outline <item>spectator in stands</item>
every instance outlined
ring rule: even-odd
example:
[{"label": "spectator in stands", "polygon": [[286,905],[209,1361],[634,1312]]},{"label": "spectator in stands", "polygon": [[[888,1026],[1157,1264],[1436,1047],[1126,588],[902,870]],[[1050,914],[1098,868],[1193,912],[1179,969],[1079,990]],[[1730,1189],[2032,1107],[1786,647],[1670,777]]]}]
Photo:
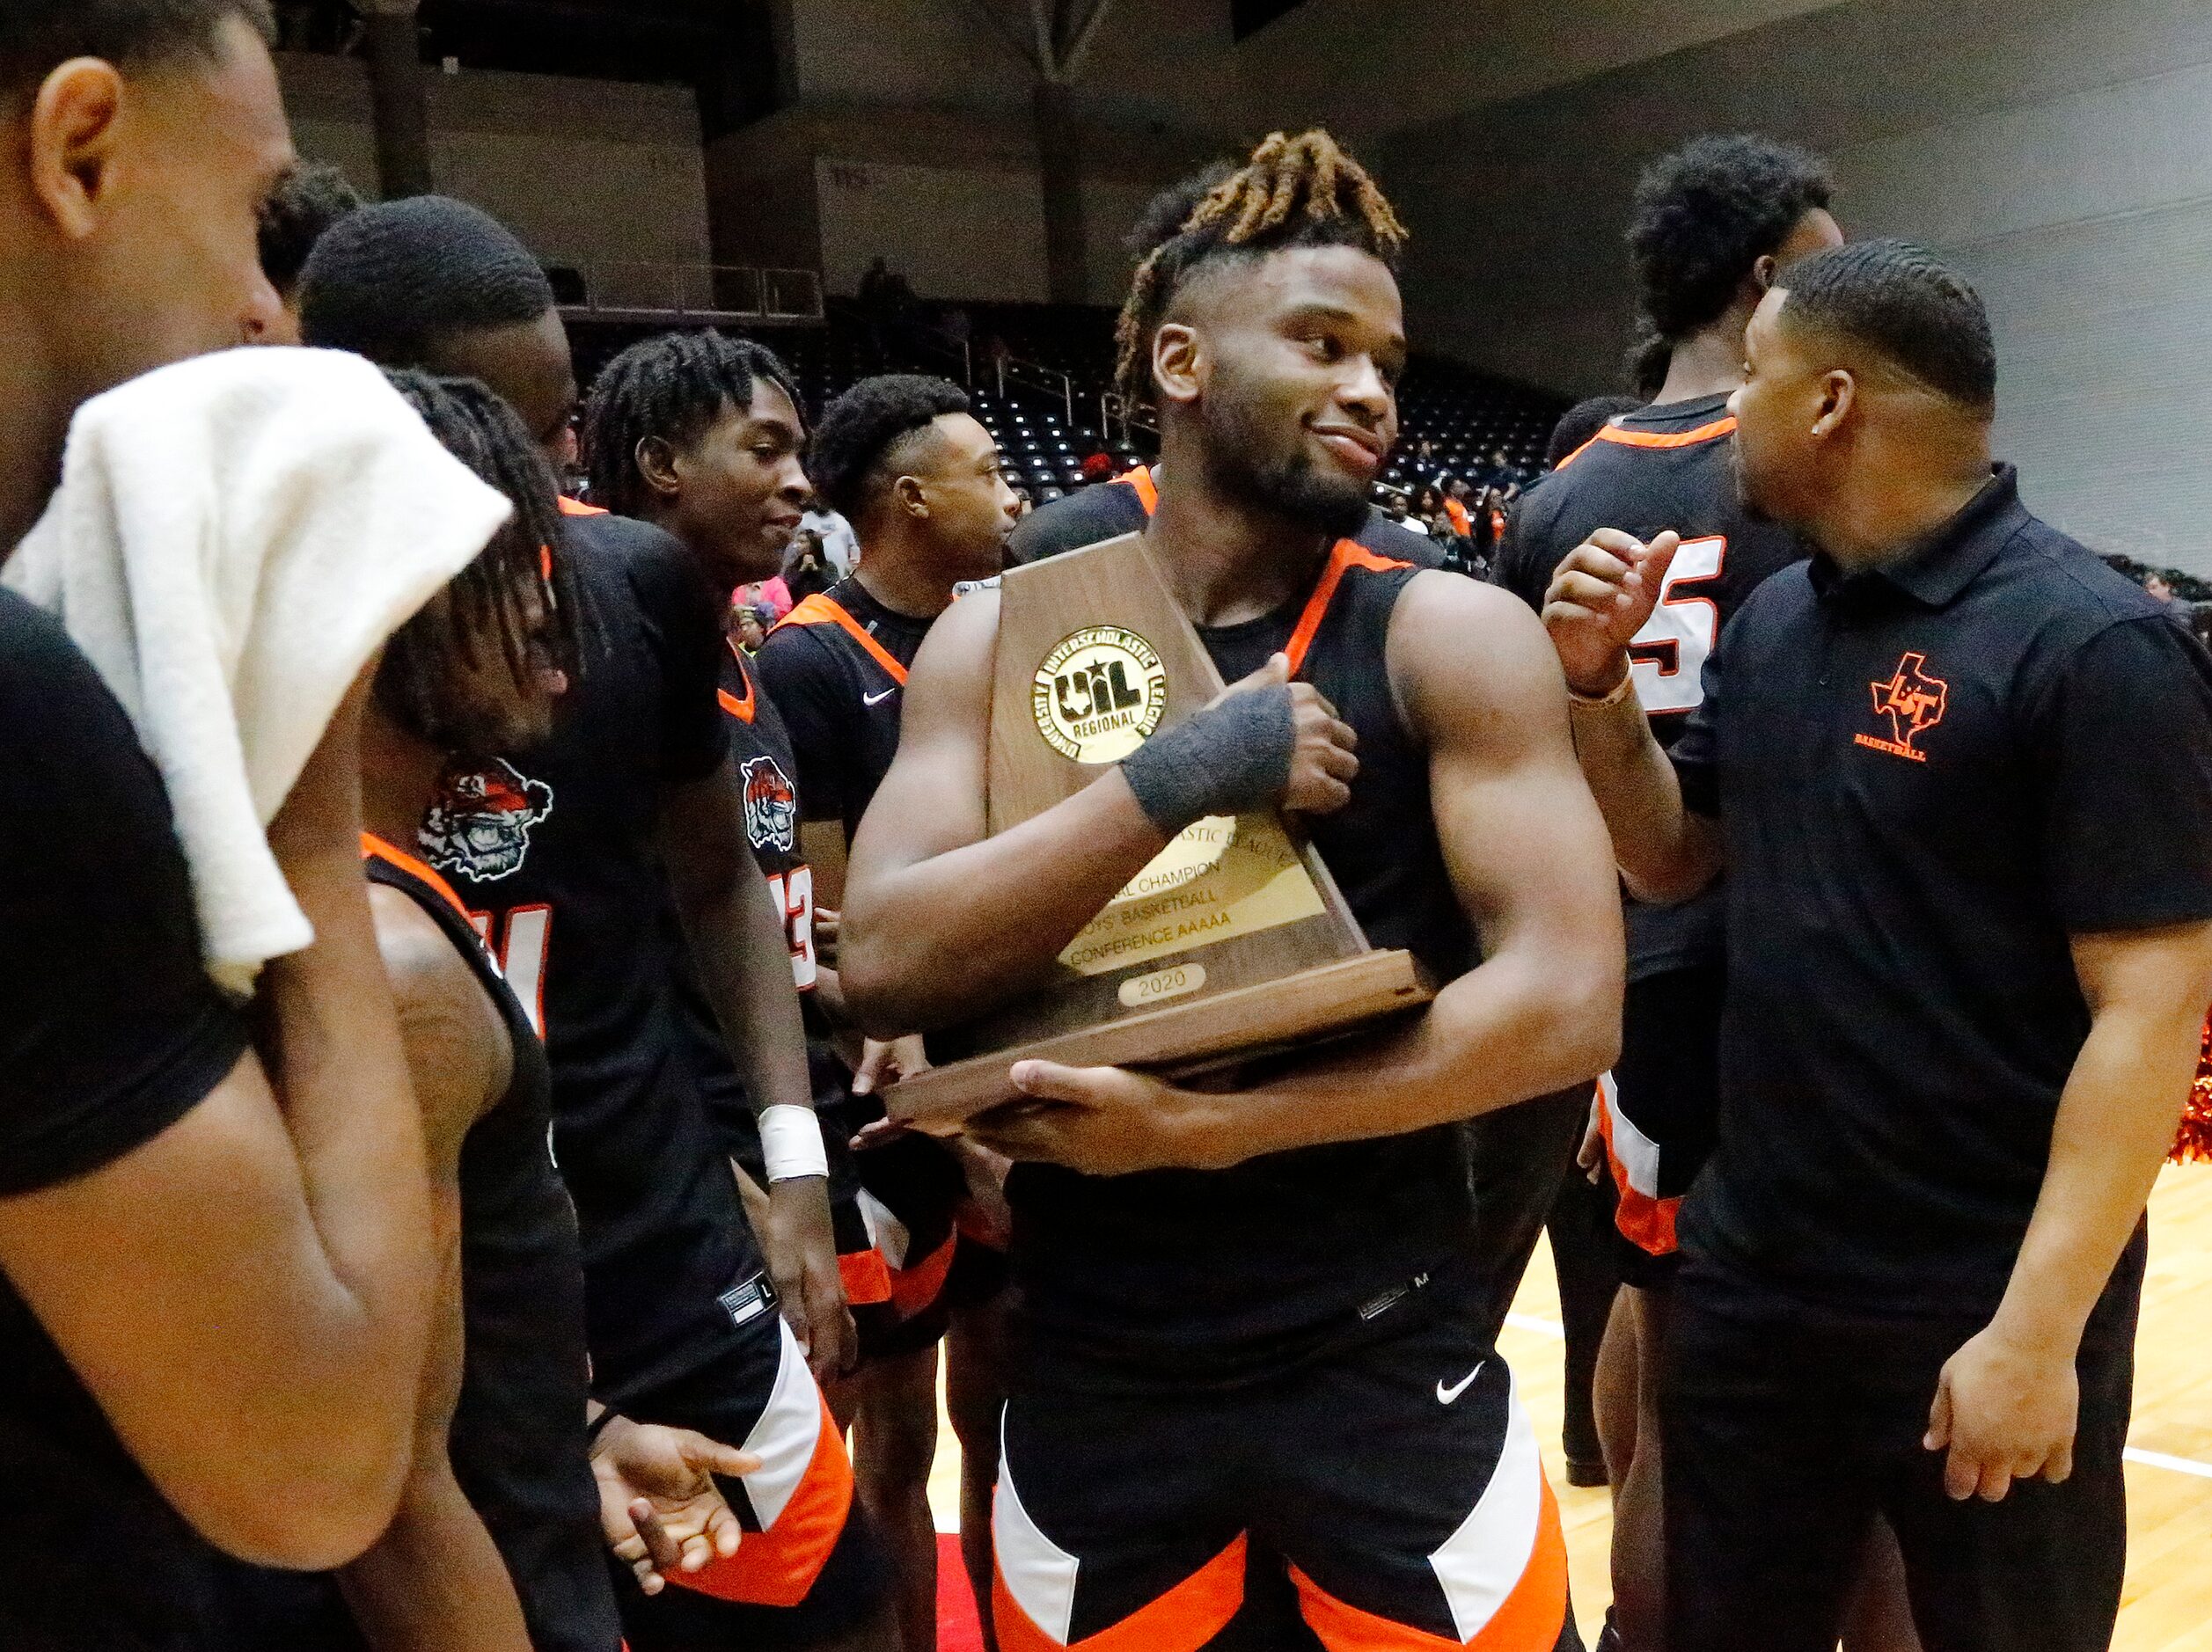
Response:
[{"label": "spectator in stands", "polygon": [[731,632],[732,638],[743,653],[750,656],[757,653],[765,639],[767,622],[762,610],[743,603],[733,604]]},{"label": "spectator in stands", "polygon": [[780,575],[737,588],[736,598],[740,603],[755,607],[769,615],[771,624],[787,615],[795,604],[784,579]]},{"label": "spectator in stands", "polygon": [[1424,530],[1428,530],[1444,514],[1444,496],[1440,488],[1432,481],[1421,486],[1415,498],[1411,513]]},{"label": "spectator in stands", "polygon": [[891,307],[891,285],[894,278],[885,258],[879,256],[873,260],[858,284],[857,297],[861,307],[872,316],[887,314]]},{"label": "spectator in stands", "polygon": [[847,576],[859,561],[858,541],[849,523],[839,514],[831,509],[818,499],[811,499],[801,520],[801,530],[813,533],[837,579]]},{"label": "spectator in stands", "polygon": [[1116,467],[1112,456],[1101,448],[1091,452],[1080,462],[1080,473],[1085,485],[1113,479]]},{"label": "spectator in stands", "polygon": [[2164,606],[2186,625],[2194,618],[2194,605],[2176,596],[2171,583],[2164,574],[2154,571],[2146,574],[2142,582],[2147,595]]},{"label": "spectator in stands", "polygon": [[836,581],[818,536],[802,527],[795,533],[787,553],[781,580],[794,605],[809,596],[828,589]]},{"label": "spectator in stands", "polygon": [[1473,518],[1468,504],[1469,489],[1465,479],[1454,478],[1448,483],[1443,504],[1443,511],[1450,524],[1452,533],[1461,538],[1472,539],[1474,536]]},{"label": "spectator in stands", "polygon": [[1415,529],[1417,525],[1410,520],[1408,497],[1403,493],[1393,493],[1385,504],[1385,514],[1391,522],[1398,525]]}]

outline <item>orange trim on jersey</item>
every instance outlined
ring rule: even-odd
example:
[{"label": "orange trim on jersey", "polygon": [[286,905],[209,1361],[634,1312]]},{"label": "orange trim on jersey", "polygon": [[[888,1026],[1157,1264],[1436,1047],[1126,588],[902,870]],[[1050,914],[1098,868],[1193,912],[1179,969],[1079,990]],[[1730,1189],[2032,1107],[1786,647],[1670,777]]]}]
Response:
[{"label": "orange trim on jersey", "polygon": [[1649,1254],[1665,1257],[1679,1250],[1676,1228],[1681,1196],[1652,1198],[1631,1185],[1630,1173],[1615,1149],[1613,1104],[1601,1094],[1598,1110],[1599,1129],[1616,1194],[1615,1225],[1624,1238]]},{"label": "orange trim on jersey", "polygon": [[363,859],[373,859],[384,860],[426,883],[474,928],[474,919],[468,909],[447,881],[428,864],[402,852],[374,834],[364,830],[360,836]]},{"label": "orange trim on jersey", "polygon": [[590,505],[564,494],[558,497],[558,503],[560,514],[567,516],[593,516],[611,514],[604,508]]},{"label": "orange trim on jersey", "polygon": [[1349,539],[1343,539],[1333,547],[1327,564],[1285,648],[1293,678],[1301,673],[1304,661],[1345,572],[1354,567],[1373,571],[1385,571],[1412,566],[1406,561],[1381,556]]},{"label": "orange trim on jersey", "polygon": [[796,1489],[773,1526],[764,1532],[747,1532],[736,1556],[713,1561],[695,1575],[672,1569],[665,1574],[670,1582],[726,1601],[782,1608],[795,1607],[806,1599],[839,1541],[849,1517],[854,1492],[854,1475],[840,1432],[824,1400],[815,1451]]},{"label": "orange trim on jersey", "polygon": [[786,625],[805,625],[829,623],[837,625],[853,637],[902,688],[906,681],[906,669],[887,650],[840,604],[824,594],[815,594],[795,606],[773,629],[780,629]]},{"label": "orange trim on jersey", "polygon": [[1568,1605],[1567,1561],[1556,1501],[1548,1481],[1544,1480],[1535,1541],[1520,1577],[1487,1623],[1465,1642],[1406,1626],[1351,1606],[1325,1592],[1294,1565],[1288,1569],[1299,1597],[1300,1613],[1328,1652],[1552,1652],[1564,1625]]},{"label": "orange trim on jersey", "polygon": [[1681,432],[1652,432],[1608,425],[1561,461],[1555,470],[1564,471],[1592,446],[1600,442],[1646,450],[1673,450],[1702,444],[1734,435],[1739,422],[1732,413],[1699,428]]},{"label": "orange trim on jersey", "polygon": [[[1243,1603],[1248,1539],[1241,1534],[1228,1547],[1179,1584],[1114,1625],[1067,1645],[1066,1652],[1196,1652],[1225,1629]],[[994,1627],[1001,1652],[1062,1652],[1062,1644],[1028,1618],[993,1565]]]},{"label": "orange trim on jersey", "polygon": [[952,1265],[958,1239],[956,1228],[936,1250],[910,1268],[890,1269],[890,1298],[901,1319],[912,1318],[931,1305],[942,1292]]},{"label": "orange trim on jersey", "polygon": [[849,1304],[856,1306],[874,1305],[890,1302],[894,1297],[890,1270],[880,1252],[871,1246],[867,1251],[840,1254],[838,1259],[839,1269]]},{"label": "orange trim on jersey", "polygon": [[751,724],[756,720],[758,694],[743,652],[733,640],[726,639],[726,644],[737,665],[739,675],[744,685],[744,695],[742,700],[724,690],[717,689],[717,697],[722,709],[741,721]]},{"label": "orange trim on jersey", "polygon": [[1156,515],[1159,501],[1157,486],[1149,467],[1140,465],[1114,479],[1117,482],[1130,486],[1137,494],[1147,517]]}]

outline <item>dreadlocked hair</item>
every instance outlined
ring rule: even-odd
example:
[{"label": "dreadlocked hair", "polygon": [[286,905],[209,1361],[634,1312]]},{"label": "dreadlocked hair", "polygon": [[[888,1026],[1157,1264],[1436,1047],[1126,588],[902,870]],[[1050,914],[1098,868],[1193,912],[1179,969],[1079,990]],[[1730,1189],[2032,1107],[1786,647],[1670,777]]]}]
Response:
[{"label": "dreadlocked hair", "polygon": [[630,347],[609,362],[597,377],[585,409],[581,446],[595,501],[619,515],[642,518],[650,492],[636,461],[642,442],[656,439],[678,450],[688,447],[717,424],[727,406],[742,411],[751,406],[758,382],[770,383],[787,395],[804,425],[806,409],[787,366],[765,346],[709,331],[663,334]]},{"label": "dreadlocked hair", "polygon": [[378,701],[408,728],[441,743],[454,732],[443,727],[444,689],[457,657],[477,666],[481,646],[494,645],[515,683],[524,683],[532,671],[547,668],[578,674],[585,611],[569,560],[556,552],[561,542],[561,516],[553,476],[535,441],[509,405],[479,382],[395,369],[386,376],[444,447],[512,505],[513,513],[480,555],[444,587],[445,602],[432,602],[399,629],[388,645],[375,683]]},{"label": "dreadlocked hair", "polygon": [[1229,256],[1256,256],[1293,247],[1344,245],[1366,251],[1395,270],[1409,235],[1371,175],[1324,130],[1315,128],[1293,137],[1272,133],[1239,169],[1214,166],[1176,186],[1154,201],[1139,223],[1140,260],[1117,325],[1117,385],[1124,397],[1136,400],[1149,396],[1151,342],[1175,297],[1192,272],[1209,261]]}]

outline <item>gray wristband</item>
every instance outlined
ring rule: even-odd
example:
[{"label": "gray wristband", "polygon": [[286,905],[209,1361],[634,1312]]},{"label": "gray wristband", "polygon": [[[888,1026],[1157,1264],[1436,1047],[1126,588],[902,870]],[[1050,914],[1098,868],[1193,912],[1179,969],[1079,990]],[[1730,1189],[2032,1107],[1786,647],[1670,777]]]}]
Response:
[{"label": "gray wristband", "polygon": [[1234,693],[1151,740],[1121,764],[1124,775],[1150,821],[1169,837],[1206,815],[1233,815],[1277,801],[1287,782],[1295,739],[1289,688],[1280,684]]}]

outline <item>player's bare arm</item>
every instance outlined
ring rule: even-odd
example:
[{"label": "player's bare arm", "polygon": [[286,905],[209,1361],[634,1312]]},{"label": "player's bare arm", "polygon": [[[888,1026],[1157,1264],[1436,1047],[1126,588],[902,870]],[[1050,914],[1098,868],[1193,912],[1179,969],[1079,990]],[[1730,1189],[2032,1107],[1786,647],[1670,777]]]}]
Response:
[{"label": "player's bare arm", "polygon": [[[333,1568],[355,1558],[387,1524],[409,1465],[434,1284],[431,1211],[418,1120],[386,980],[378,959],[359,858],[358,729],[367,677],[363,676],[270,827],[269,840],[317,938],[305,951],[271,961],[260,982],[264,1055],[248,1055],[197,1107],[149,1143],[85,1177],[0,1202],[0,1264],[101,1404],[125,1444],[178,1511],[217,1546],[250,1561],[302,1568]],[[224,1302],[225,1314],[179,1313],[179,1302]]]},{"label": "player's bare arm", "polygon": [[1543,618],[1571,690],[1584,700],[1573,707],[1574,751],[1612,835],[1615,855],[1631,893],[1642,900],[1663,903],[1688,899],[1709,883],[1720,869],[1722,852],[1718,824],[1685,809],[1676,776],[1633,692],[1628,644],[1650,619],[1680,540],[1672,533],[1660,534],[1648,546],[1617,530],[1600,530],[1562,560],[1546,593]]},{"label": "player's bare arm", "polygon": [[[788,939],[746,837],[742,796],[734,766],[727,758],[716,773],[699,782],[663,789],[662,843],[670,881],[704,990],[735,1058],[742,1064],[756,1115],[775,1106],[813,1110],[800,1009],[793,990]],[[818,1375],[844,1371],[857,1355],[857,1339],[838,1268],[824,1176],[803,1176],[771,1181],[768,1220],[758,1235],[785,1312]]]},{"label": "player's bare arm", "polygon": [[2055,1121],[2048,1164],[2028,1231],[1996,1316],[1945,1364],[1933,1403],[1927,1446],[1946,1451],[1945,1487],[1953,1498],[2002,1499],[2013,1480],[2064,1480],[2070,1473],[2078,1407],[2076,1360],[2084,1329],[2145,1208],[2195,1073],[2206,1001],[2212,1000],[2212,924],[2195,923],[2132,933],[2077,936],[2071,940],[2075,968],[2091,1015],[2091,1032],[2069,1075]]},{"label": "player's bare arm", "polygon": [[460,1157],[466,1133],[508,1092],[514,1055],[504,1024],[473,974],[436,924],[407,895],[375,886],[370,896],[380,949],[398,1000],[400,1028],[421,1120],[432,1188],[439,1257],[437,1300],[431,1346],[424,1373],[412,1464],[393,1521],[370,1549],[340,1575],[341,1588],[364,1637],[376,1652],[527,1652],[529,1638],[513,1583],[487,1528],[457,1483],[447,1442],[462,1383],[465,1346],[460,1243]]},{"label": "player's bare arm", "polygon": [[[879,1035],[941,1027],[1043,983],[1066,944],[1169,840],[1140,804],[1123,768],[1116,765],[1077,794],[1004,832],[986,837],[985,808],[991,690],[999,616],[997,595],[980,592],[955,605],[934,627],[908,677],[898,754],[863,822],[848,874],[841,982],[864,1027]],[[1277,802],[1296,811],[1340,808],[1357,768],[1351,732],[1308,683],[1288,684],[1280,659],[1223,695],[1282,688],[1289,699],[1292,747]]]},{"label": "player's bare arm", "polygon": [[1044,1159],[1098,1174],[1173,1166],[1213,1168],[1294,1147],[1398,1134],[1487,1112],[1594,1077],[1616,1056],[1624,969],[1621,923],[1603,824],[1573,762],[1558,669],[1534,619],[1506,594],[1452,576],[1426,574],[1410,583],[1392,620],[1388,667],[1403,717],[1429,753],[1432,808],[1453,884],[1481,939],[1483,962],[1443,988],[1426,1011],[1397,1030],[1350,1042],[1260,1089],[1223,1095],[1182,1090],[1146,1075],[1024,1061],[1014,1069],[1018,1086],[1061,1107],[979,1125],[981,1137],[1014,1158]]}]

